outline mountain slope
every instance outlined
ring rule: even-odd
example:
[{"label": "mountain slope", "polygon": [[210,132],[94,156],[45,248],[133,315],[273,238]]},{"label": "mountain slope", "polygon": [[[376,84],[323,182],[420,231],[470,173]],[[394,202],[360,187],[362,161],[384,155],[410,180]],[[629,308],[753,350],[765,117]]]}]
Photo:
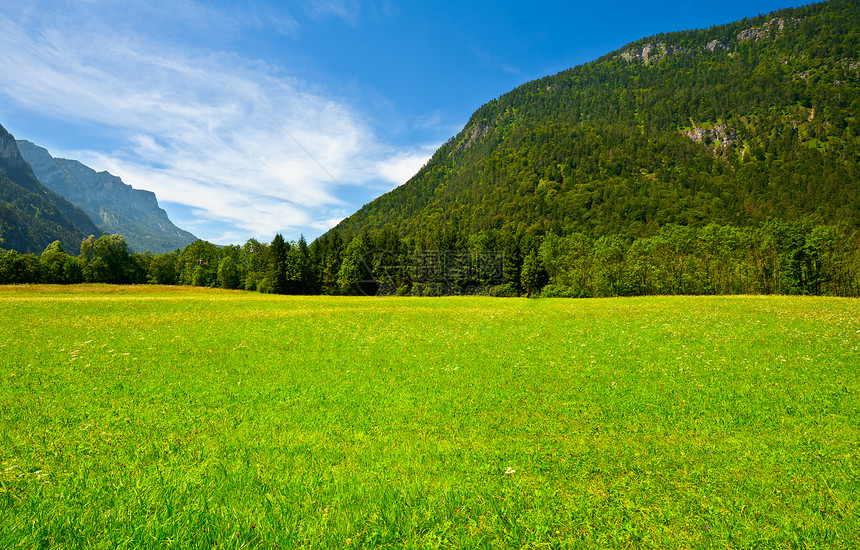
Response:
[{"label": "mountain slope", "polygon": [[452,226],[467,234],[499,228],[530,232],[613,234],[634,237],[653,235],[666,223],[700,227],[709,224],[757,225],[770,217],[792,220],[806,217],[860,227],[860,2],[834,0],[707,29],[666,34],[640,40],[593,62],[524,85],[478,109],[463,130],[440,148],[431,160],[412,180],[365,206],[333,229],[343,233],[393,229],[402,236],[416,235],[428,227]]},{"label": "mountain slope", "polygon": [[0,248],[26,253],[40,254],[52,241],[59,240],[67,252],[75,255],[79,252],[82,240],[89,235],[101,236],[101,232],[85,213],[55,193],[44,187],[36,178],[29,165],[21,156],[14,138],[0,125]]},{"label": "mountain slope", "polygon": [[133,189],[119,178],[106,172],[97,172],[77,161],[53,157],[47,150],[28,141],[18,139],[17,144],[22,156],[31,166],[36,176],[42,184],[67,199],[88,214],[105,233],[123,235],[132,250],[142,252],[148,250],[153,253],[163,253],[182,248],[197,240],[194,235],[175,226],[169,219],[165,211],[159,207],[155,194],[149,191]]}]

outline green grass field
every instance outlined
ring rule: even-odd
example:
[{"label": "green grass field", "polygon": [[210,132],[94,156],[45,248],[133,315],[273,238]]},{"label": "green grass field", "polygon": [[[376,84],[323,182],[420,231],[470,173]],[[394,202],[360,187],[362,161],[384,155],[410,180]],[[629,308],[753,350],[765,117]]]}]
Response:
[{"label": "green grass field", "polygon": [[164,287],[0,287],[0,547],[63,548],[858,548],[860,537],[860,301],[847,299],[775,297],[686,297],[585,300],[537,300],[477,298],[396,299],[268,296],[254,293]]}]

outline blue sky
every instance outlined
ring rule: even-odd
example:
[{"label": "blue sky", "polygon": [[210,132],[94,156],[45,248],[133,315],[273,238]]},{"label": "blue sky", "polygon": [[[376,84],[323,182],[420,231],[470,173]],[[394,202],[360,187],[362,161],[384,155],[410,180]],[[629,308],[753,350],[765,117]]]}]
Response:
[{"label": "blue sky", "polygon": [[77,159],[97,170],[108,170],[136,188],[153,190],[175,224],[217,244],[240,244],[252,237],[267,243],[277,231],[293,241],[301,234],[312,240],[371,199],[405,182],[427,161],[437,147],[462,128],[474,109],[525,82],[585,63],[637,39],[660,33],[717,25],[808,2],[761,0],[738,1],[466,2],[312,0],[243,2],[214,0],[32,0],[6,4],[0,14],[0,121],[17,139],[27,139],[47,148],[55,156]]}]

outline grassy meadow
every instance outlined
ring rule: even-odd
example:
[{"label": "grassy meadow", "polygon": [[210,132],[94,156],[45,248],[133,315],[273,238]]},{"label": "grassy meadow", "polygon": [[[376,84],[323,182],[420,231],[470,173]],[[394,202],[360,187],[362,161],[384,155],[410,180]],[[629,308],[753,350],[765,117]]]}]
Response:
[{"label": "grassy meadow", "polygon": [[86,286],[0,286],[0,548],[858,548],[860,537],[860,300],[788,297],[685,297],[573,300],[289,297],[191,288]]}]

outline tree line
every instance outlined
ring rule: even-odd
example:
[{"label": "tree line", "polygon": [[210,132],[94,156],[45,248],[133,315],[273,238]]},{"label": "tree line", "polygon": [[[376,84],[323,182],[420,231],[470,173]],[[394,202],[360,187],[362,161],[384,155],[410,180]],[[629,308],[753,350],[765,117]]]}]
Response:
[{"label": "tree line", "polygon": [[391,229],[355,235],[330,232],[308,245],[304,238],[288,242],[279,233],[269,244],[250,239],[243,245],[218,246],[201,240],[166,254],[132,253],[120,234],[84,239],[79,256],[68,255],[59,240],[49,245],[40,256],[9,251],[0,252],[0,284],[48,283],[53,284],[95,283],[184,285],[299,295],[399,295],[430,296],[476,294],[496,296],[595,297],[647,295],[778,294],[860,296],[860,231],[845,225],[817,223],[808,218],[793,222],[773,218],[754,228],[712,224],[702,227],[668,224],[650,237],[636,238],[620,235],[533,233],[504,229],[465,233],[452,228],[427,231],[404,239]]}]

